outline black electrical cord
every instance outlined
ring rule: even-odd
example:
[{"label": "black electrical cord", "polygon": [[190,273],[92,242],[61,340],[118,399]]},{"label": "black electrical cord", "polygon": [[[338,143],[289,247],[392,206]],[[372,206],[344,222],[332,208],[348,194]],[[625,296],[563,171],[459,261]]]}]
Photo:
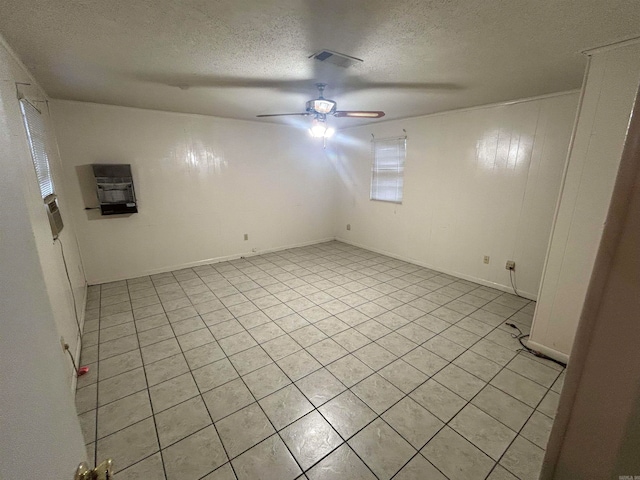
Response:
[{"label": "black electrical cord", "polygon": [[79,372],[79,370],[76,365],[73,355],[70,350],[70,346],[68,344],[64,344],[64,348],[68,353],[71,359],[74,369],[77,375]]},{"label": "black electrical cord", "polygon": [[518,292],[516,288],[514,276],[514,271],[513,269],[509,269],[510,274],[510,278],[511,284],[516,296],[523,298]]},{"label": "black electrical cord", "polygon": [[[72,296],[73,302],[73,309],[77,327],[79,337],[81,337],[81,329],[80,322],[78,317],[75,294],[74,295],[73,286],[70,276],[67,264],[62,241],[59,238],[55,239],[59,242],[64,266],[66,275],[70,288]],[[73,364],[74,370],[77,376],[79,374],[79,370],[76,365],[75,360],[68,344],[64,344],[64,349],[68,352]]]},{"label": "black electrical cord", "polygon": [[548,356],[542,353],[532,349],[524,344],[523,340],[531,335],[527,334],[522,334],[522,331],[513,323],[506,322],[505,325],[507,325],[518,330],[519,334],[517,335],[512,335],[513,338],[517,338],[522,347],[522,351],[523,350],[539,358],[551,361],[563,367],[566,367],[566,363],[559,361]]},{"label": "black electrical cord", "polygon": [[61,240],[58,237],[57,241],[59,242],[63,261],[64,266],[67,279],[69,284],[72,297],[73,301],[73,309],[76,321],[79,336],[81,334],[81,329],[77,311],[75,293],[74,295],[73,285],[70,276],[64,252],[64,248]]},{"label": "black electrical cord", "polygon": [[[512,338],[517,338],[522,347],[522,350],[526,351],[531,354],[539,358],[542,358],[553,362],[563,367],[566,367],[566,363],[561,362],[550,357],[542,353],[532,349],[525,345],[523,340],[531,335],[525,334],[513,323],[507,322],[505,324],[517,330],[519,334],[512,334]],[[514,270],[509,268],[510,278],[511,284],[516,296],[521,298],[525,298],[520,295],[517,290],[514,277]]]},{"label": "black electrical cord", "polygon": [[517,338],[521,335],[523,335],[523,333],[514,323],[510,323],[508,322],[504,324],[507,325],[517,330],[518,332],[518,334],[511,334],[512,338]]}]

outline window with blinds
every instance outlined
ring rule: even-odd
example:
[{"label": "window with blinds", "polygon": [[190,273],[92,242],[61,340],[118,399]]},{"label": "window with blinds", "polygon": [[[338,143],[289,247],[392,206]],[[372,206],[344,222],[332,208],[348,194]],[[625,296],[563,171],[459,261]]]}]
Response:
[{"label": "window with blinds", "polygon": [[403,197],[403,184],[404,168],[406,153],[406,136],[401,138],[383,139],[376,139],[372,140],[373,160],[370,197],[371,200],[383,201],[397,203],[402,203]]},{"label": "window with blinds", "polygon": [[44,121],[40,112],[30,103],[26,99],[21,99],[20,104],[31,153],[42,198],[45,199],[54,193],[54,187],[46,149],[46,133]]}]

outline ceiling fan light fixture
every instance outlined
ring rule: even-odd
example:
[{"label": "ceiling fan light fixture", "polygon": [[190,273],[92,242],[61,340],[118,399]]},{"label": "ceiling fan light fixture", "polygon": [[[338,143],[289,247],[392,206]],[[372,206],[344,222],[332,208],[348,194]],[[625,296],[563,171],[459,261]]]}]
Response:
[{"label": "ceiling fan light fixture", "polygon": [[323,83],[316,83],[315,85],[319,93],[319,97],[306,102],[306,111],[302,113],[261,114],[256,117],[302,116],[309,116],[313,117],[314,121],[310,131],[314,137],[321,137],[328,138],[333,132],[326,134],[327,127],[326,124],[326,119],[328,115],[339,118],[347,117],[358,118],[380,118],[386,115],[383,111],[353,111],[349,110],[341,111],[337,111],[337,103],[332,100],[324,98],[323,94],[324,90],[327,85]]},{"label": "ceiling fan light fixture", "polygon": [[317,138],[329,138],[335,133],[335,129],[331,128],[328,128],[326,122],[321,119],[314,119],[310,128],[309,131],[312,137]]},{"label": "ceiling fan light fixture", "polygon": [[312,137],[317,138],[323,138],[325,135],[327,129],[325,125],[320,123],[314,123],[309,130],[310,133]]},{"label": "ceiling fan light fixture", "polygon": [[328,114],[333,112],[336,108],[336,102],[326,99],[320,98],[307,102],[307,110],[320,114]]}]

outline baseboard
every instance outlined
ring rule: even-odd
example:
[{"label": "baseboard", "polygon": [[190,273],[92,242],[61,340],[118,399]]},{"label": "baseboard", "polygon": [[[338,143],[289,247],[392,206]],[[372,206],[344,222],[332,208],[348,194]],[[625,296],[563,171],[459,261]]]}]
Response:
[{"label": "baseboard", "polygon": [[[341,237],[325,237],[325,238],[262,250],[258,252],[252,252],[238,253],[191,262],[146,270],[134,275],[136,277],[150,275],[216,263],[250,257],[281,251],[323,243],[335,240],[350,245],[361,248],[436,271],[441,273],[450,275],[501,291],[508,293],[513,293],[512,287],[500,284],[459,272],[448,270],[411,258],[380,249],[373,248],[369,246],[357,243]],[[133,277],[129,276],[116,276],[99,279],[92,279],[89,285],[94,285],[128,279]],[[537,295],[530,292],[523,291],[519,291],[520,296],[537,302]]]},{"label": "baseboard", "polygon": [[217,257],[186,263],[145,270],[131,276],[120,276],[91,279],[88,285],[95,285],[117,281],[126,280],[126,279],[162,273],[188,268],[234,260],[267,254],[280,251],[323,243],[335,240],[335,237],[326,237],[320,239],[261,250],[257,252],[252,252],[236,253],[229,255]]},{"label": "baseboard", "polygon": [[567,364],[569,360],[569,355],[563,353],[550,348],[529,339],[526,343],[528,347],[560,362]]},{"label": "baseboard", "polygon": [[[485,286],[508,293],[513,294],[513,290],[510,286],[499,284],[480,278],[458,272],[446,270],[415,259],[398,255],[388,251],[374,248],[351,241],[340,237],[336,237],[337,241],[368,250],[377,253],[420,266],[442,273],[466,280]],[[530,300],[537,301],[537,294],[519,290],[519,295]]]}]

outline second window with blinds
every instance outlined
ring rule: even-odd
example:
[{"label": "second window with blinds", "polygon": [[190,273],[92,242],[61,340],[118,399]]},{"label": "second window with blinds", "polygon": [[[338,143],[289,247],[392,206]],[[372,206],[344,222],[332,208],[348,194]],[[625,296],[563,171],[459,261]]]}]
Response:
[{"label": "second window with blinds", "polygon": [[372,141],[373,162],[372,169],[370,197],[371,200],[382,201],[401,204],[403,199],[404,173],[404,168],[406,153],[406,137],[398,138],[376,139]]}]

